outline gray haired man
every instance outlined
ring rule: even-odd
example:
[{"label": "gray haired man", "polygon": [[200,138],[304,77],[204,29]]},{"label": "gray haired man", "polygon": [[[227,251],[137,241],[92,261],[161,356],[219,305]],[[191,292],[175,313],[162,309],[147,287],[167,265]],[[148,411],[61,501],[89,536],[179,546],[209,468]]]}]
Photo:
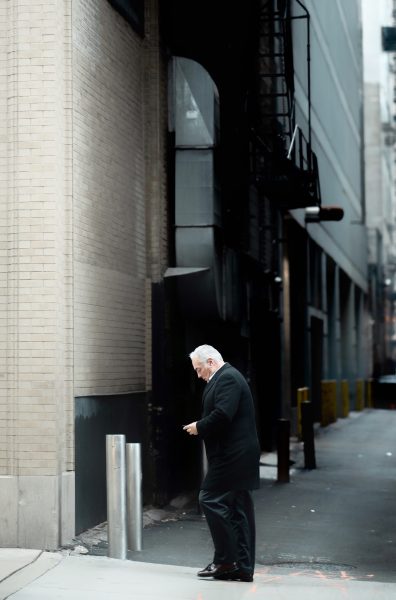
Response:
[{"label": "gray haired man", "polygon": [[254,403],[250,389],[243,375],[223,359],[220,353],[213,346],[203,345],[196,348],[190,355],[193,367],[198,377],[207,381],[203,394],[203,409],[201,419],[184,426],[184,430],[191,435],[197,435],[203,439],[208,461],[208,471],[202,483],[199,498],[204,513],[211,533],[215,549],[213,560],[208,566],[198,572],[198,577],[212,577],[219,579],[253,581],[255,561],[255,523],[252,490],[259,487],[259,466],[260,448],[256,429]]}]

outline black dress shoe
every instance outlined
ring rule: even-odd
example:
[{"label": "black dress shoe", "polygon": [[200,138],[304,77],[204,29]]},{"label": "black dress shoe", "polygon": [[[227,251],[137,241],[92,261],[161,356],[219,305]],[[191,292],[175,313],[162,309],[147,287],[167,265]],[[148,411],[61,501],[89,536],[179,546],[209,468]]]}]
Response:
[{"label": "black dress shoe", "polygon": [[253,582],[253,573],[247,571],[243,571],[239,569],[237,569],[227,573],[221,573],[217,575],[213,575],[216,579],[227,580],[247,582]]},{"label": "black dress shoe", "polygon": [[217,566],[216,564],[212,562],[203,569],[201,570],[197,573],[198,577],[209,577],[213,576],[213,572],[216,568]]},{"label": "black dress shoe", "polygon": [[226,575],[230,575],[237,571],[238,571],[236,563],[224,564],[220,564],[210,563],[209,565],[197,573],[198,577],[213,577],[220,578]]}]

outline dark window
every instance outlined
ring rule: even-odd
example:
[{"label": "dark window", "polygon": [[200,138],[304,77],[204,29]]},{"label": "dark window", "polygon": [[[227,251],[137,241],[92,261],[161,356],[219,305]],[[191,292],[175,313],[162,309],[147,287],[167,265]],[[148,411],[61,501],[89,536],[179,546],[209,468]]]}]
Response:
[{"label": "dark window", "polygon": [[382,47],[383,51],[390,52],[396,52],[396,27],[382,27]]},{"label": "dark window", "polygon": [[143,36],[144,34],[144,0],[108,0],[111,5],[129,22],[136,32]]}]

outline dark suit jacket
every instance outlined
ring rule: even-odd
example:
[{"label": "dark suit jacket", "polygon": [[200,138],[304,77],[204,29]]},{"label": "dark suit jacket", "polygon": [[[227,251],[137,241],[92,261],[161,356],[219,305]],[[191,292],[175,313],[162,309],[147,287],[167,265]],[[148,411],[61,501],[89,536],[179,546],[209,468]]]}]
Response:
[{"label": "dark suit jacket", "polygon": [[254,405],[250,389],[245,379],[237,369],[226,363],[215,374],[206,386],[203,395],[203,411],[202,418],[197,423],[198,434],[204,440],[208,462],[208,471],[202,485],[202,489],[217,491],[226,491],[246,489],[251,490],[259,487],[259,467],[260,449],[256,429]]}]

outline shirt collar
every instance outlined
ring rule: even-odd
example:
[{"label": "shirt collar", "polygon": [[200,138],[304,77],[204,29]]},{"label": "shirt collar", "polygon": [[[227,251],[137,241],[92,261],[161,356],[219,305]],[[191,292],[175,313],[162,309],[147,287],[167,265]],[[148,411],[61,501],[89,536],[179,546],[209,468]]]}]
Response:
[{"label": "shirt collar", "polygon": [[219,370],[223,367],[222,366],[225,366],[223,365],[222,365],[213,373],[212,374],[209,378],[208,381],[209,382],[218,371]]}]

